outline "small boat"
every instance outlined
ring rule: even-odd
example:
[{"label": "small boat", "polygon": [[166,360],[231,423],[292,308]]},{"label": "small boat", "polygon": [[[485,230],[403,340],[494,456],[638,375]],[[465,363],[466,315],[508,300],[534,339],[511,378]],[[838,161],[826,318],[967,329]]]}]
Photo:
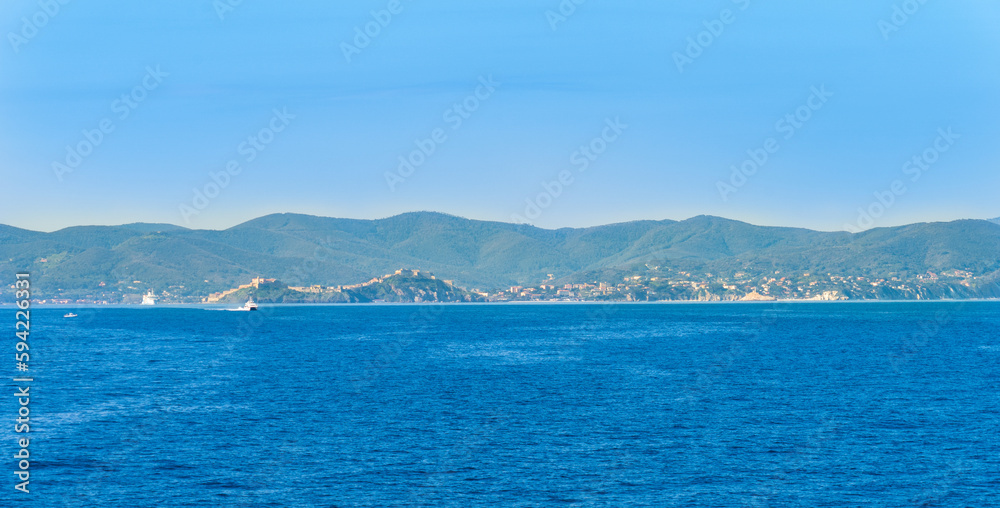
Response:
[{"label": "small boat", "polygon": [[64,318],[73,318],[79,316],[76,314],[71,312],[64,315]]},{"label": "small boat", "polygon": [[248,300],[239,310],[248,311],[254,311],[258,310],[256,302],[254,301],[252,297],[251,296]]}]

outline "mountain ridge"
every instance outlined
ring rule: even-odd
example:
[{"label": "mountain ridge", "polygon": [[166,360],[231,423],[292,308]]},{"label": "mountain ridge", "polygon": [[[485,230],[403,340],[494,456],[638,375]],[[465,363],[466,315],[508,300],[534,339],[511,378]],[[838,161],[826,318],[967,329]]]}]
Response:
[{"label": "mountain ridge", "polygon": [[683,220],[639,220],[582,228],[545,229],[528,225],[470,219],[437,212],[410,212],[380,219],[348,219],[289,213],[268,214],[222,230],[204,230],[139,223],[117,226],[78,226],[47,233],[0,225],[0,267],[8,272],[30,270],[41,292],[57,290],[73,294],[97,291],[96,287],[113,287],[121,293],[170,288],[182,294],[204,294],[232,287],[255,276],[275,277],[292,285],[347,285],[407,267],[432,272],[461,286],[489,290],[514,285],[537,283],[552,274],[555,281],[570,282],[597,274],[622,275],[659,264],[687,272],[721,273],[790,271],[853,274],[877,277],[914,277],[925,272],[960,269],[989,279],[1000,271],[1000,222],[970,219],[876,228],[857,233],[817,231],[801,228],[756,225],[719,217],[702,215]]},{"label": "mountain ridge", "polygon": [[383,221],[412,216],[437,217],[454,219],[471,222],[502,224],[548,231],[594,229],[638,223],[652,223],[665,224],[686,222],[698,220],[717,220],[757,227],[807,231],[821,233],[861,234],[880,229],[889,229],[924,224],[944,224],[965,221],[984,221],[1000,225],[1000,217],[983,219],[969,218],[949,220],[917,222],[896,226],[879,226],[855,233],[844,231],[825,231],[796,226],[788,226],[760,225],[745,221],[707,214],[700,214],[684,219],[639,219],[588,226],[563,226],[555,228],[545,228],[528,224],[468,218],[443,212],[431,211],[411,211],[380,218],[368,219],[334,217],[293,212],[276,212],[249,219],[222,229],[194,229],[170,223],[140,222],[104,225],[98,224],[84,224],[69,226],[48,232],[36,230],[0,223],[0,234],[6,228],[28,233],[43,234],[57,233],[78,228],[120,228],[143,232],[184,231],[227,231],[257,223],[263,220],[271,220],[281,217],[305,218],[358,223],[367,223]]}]

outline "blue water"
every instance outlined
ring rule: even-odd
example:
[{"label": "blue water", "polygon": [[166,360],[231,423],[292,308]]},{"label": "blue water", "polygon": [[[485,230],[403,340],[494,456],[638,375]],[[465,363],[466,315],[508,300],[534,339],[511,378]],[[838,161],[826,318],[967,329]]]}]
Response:
[{"label": "blue water", "polygon": [[[1000,506],[1000,303],[921,303],[345,306],[280,306],[247,313],[188,308],[81,308],[77,319],[63,319],[66,309],[33,309],[30,495],[14,491],[14,474],[4,473],[0,506],[658,506],[739,507]],[[3,423],[3,454],[11,458],[19,435]],[[11,423],[17,410],[15,397],[6,397],[0,418]],[[8,457],[0,470],[13,471],[16,461]]]}]

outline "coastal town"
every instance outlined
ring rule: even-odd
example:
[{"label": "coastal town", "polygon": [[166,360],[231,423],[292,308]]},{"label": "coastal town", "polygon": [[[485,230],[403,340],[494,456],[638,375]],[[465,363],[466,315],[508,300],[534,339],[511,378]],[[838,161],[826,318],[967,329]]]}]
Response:
[{"label": "coastal town", "polygon": [[981,298],[982,278],[967,271],[949,270],[938,273],[929,272],[908,278],[892,277],[888,278],[808,272],[789,273],[774,271],[765,274],[742,271],[731,274],[696,273],[657,266],[646,266],[632,274],[581,281],[567,281],[552,273],[536,284],[524,284],[488,289],[461,287],[452,279],[439,279],[430,272],[413,269],[403,269],[359,283],[347,285],[312,285],[290,286],[275,278],[254,277],[247,283],[228,289],[207,294],[195,294],[183,286],[148,287],[138,280],[121,281],[113,285],[102,282],[94,292],[80,296],[58,295],[36,300],[37,304],[214,304],[240,302],[252,296],[265,303],[470,302],[542,302],[565,301],[645,302],[658,301],[762,301],[917,300]]},{"label": "coastal town", "polygon": [[548,282],[532,286],[515,286],[485,295],[490,301],[541,301],[564,300],[599,301],[757,301],[798,300],[831,301],[854,299],[868,300],[889,299],[909,300],[967,298],[979,281],[977,277],[966,271],[952,270],[938,274],[929,272],[907,281],[895,276],[888,279],[830,274],[784,273],[778,271],[763,276],[740,271],[730,276],[715,276],[710,273],[698,274],[649,266],[651,274],[626,276],[615,282],[552,283]]}]

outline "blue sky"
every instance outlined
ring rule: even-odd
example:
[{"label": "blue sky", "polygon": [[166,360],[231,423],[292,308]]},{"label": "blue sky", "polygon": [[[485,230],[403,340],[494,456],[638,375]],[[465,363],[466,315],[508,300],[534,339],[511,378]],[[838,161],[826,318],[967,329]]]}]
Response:
[{"label": "blue sky", "polygon": [[[121,3],[9,1],[0,19],[0,179],[6,192],[0,203],[0,223],[46,231],[79,224],[165,222],[198,228],[224,228],[270,212],[296,212],[339,217],[377,218],[415,210],[434,210],[477,219],[527,222],[549,228],[712,214],[756,223],[836,230],[926,221],[998,217],[1000,142],[1000,5],[968,0],[814,2],[739,0],[697,2],[519,1],[474,4],[456,1],[252,2],[188,0]],[[748,175],[733,175],[733,169],[768,147],[767,160]],[[934,160],[915,176],[913,156]],[[400,169],[400,157],[420,162]],[[67,150],[88,152],[77,160]]]}]

